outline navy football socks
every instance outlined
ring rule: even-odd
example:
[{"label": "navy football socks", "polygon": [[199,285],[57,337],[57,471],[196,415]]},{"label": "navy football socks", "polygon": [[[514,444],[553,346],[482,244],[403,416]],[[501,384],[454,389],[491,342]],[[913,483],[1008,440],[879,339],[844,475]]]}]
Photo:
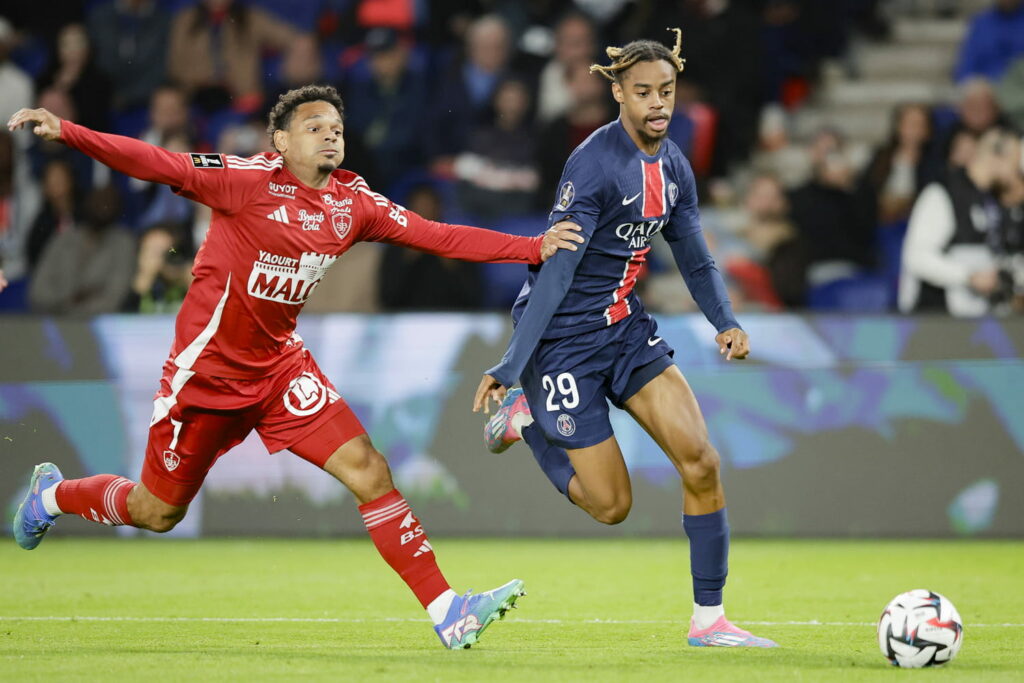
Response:
[{"label": "navy football socks", "polygon": [[558,490],[568,498],[568,491],[569,481],[576,473],[565,450],[548,442],[539,427],[535,423],[524,427],[521,431],[524,440],[529,446],[534,457],[547,477]]},{"label": "navy football socks", "polygon": [[726,508],[703,515],[683,515],[683,527],[689,539],[690,549],[691,572],[693,579],[694,602],[699,605],[710,606],[722,604],[722,594],[728,570],[729,529]]}]

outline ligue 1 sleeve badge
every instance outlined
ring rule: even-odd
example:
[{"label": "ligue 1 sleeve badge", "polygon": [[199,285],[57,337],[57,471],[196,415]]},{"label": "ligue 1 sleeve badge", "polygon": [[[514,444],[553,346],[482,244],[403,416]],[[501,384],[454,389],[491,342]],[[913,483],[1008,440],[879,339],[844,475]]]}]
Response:
[{"label": "ligue 1 sleeve badge", "polygon": [[561,211],[566,211],[573,202],[575,194],[574,187],[571,181],[567,181],[559,190],[559,197],[555,207],[556,210]]}]

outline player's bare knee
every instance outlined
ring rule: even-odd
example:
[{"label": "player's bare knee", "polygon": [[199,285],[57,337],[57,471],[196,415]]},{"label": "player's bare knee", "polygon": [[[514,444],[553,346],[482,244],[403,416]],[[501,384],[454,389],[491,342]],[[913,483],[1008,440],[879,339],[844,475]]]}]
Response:
[{"label": "player's bare knee", "polygon": [[683,466],[685,485],[692,490],[701,491],[713,489],[717,486],[719,480],[720,460],[718,453],[708,440],[704,439],[693,444],[684,457]]},{"label": "player's bare knee", "polygon": [[145,511],[137,518],[132,518],[136,526],[158,533],[166,533],[173,529],[185,516],[187,508],[181,508],[170,506],[164,509],[150,509]]},{"label": "player's bare knee", "polygon": [[608,525],[616,525],[622,522],[627,518],[631,508],[631,502],[627,501],[623,503],[616,503],[609,507],[603,508],[594,512],[593,516],[596,521]]},{"label": "player's bare knee", "polygon": [[627,518],[631,508],[632,502],[631,493],[627,492],[618,494],[606,501],[603,501],[593,506],[590,511],[591,515],[596,521],[609,525],[615,525],[621,523]]}]

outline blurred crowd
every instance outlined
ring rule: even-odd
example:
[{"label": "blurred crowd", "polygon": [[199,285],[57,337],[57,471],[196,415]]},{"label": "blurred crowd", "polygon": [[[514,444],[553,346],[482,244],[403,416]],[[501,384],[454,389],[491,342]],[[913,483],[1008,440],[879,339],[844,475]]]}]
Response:
[{"label": "blurred crowd", "polygon": [[[813,101],[824,71],[838,65],[855,76],[850,44],[888,41],[887,0],[529,0],[198,0],[88,0],[50,3],[45,13],[26,5],[5,9],[0,17],[0,119],[22,107],[39,106],[97,130],[133,136],[175,151],[213,151],[246,156],[270,150],[265,115],[282,92],[312,82],[336,84],[345,101],[346,167],[364,176],[373,188],[426,217],[531,235],[542,232],[564,162],[573,148],[618,114],[606,81],[589,73],[589,64],[607,61],[603,48],[641,38],[672,41],[665,27],[682,26],[686,69],[680,77],[670,135],[691,160],[700,187],[706,234],[739,310],[947,311],[967,315],[1021,310],[1024,288],[1024,183],[1018,132],[1024,125],[1024,0],[999,0],[972,18],[953,73],[959,98],[950,102],[908,102],[894,109],[888,139],[875,150],[857,149],[841,130],[823,126],[808,139],[795,138],[792,120]],[[162,187],[124,177],[59,144],[4,130],[0,135],[0,275],[8,284],[0,299],[0,310],[79,314],[175,311],[189,285],[192,258],[205,233],[210,212]],[[506,307],[524,278],[521,267],[462,264],[382,245],[361,245],[340,260],[308,305],[317,311],[474,310]],[[641,286],[651,309],[671,312],[694,310],[670,258],[656,253]],[[934,0],[929,11],[954,12],[956,3]],[[947,305],[953,290],[966,304]]]}]

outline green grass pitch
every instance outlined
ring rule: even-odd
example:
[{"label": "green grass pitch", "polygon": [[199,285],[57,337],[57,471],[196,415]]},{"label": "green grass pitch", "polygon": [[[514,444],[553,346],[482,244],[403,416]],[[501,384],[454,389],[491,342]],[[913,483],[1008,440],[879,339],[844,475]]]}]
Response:
[{"label": "green grass pitch", "polygon": [[[828,541],[734,540],[725,604],[732,620],[782,644],[778,650],[737,650],[687,647],[685,639],[691,604],[686,540],[493,540],[433,539],[442,568],[457,590],[486,590],[516,576],[525,579],[528,595],[470,651],[444,651],[412,595],[364,539],[328,541],[294,540],[83,540],[60,538],[58,530],[34,552],[21,551],[10,539],[0,547],[0,681],[161,681],[272,680],[709,681],[1024,681],[1024,542]],[[943,593],[956,604],[965,622],[965,643],[956,661],[925,672],[892,669],[877,650],[874,624],[883,606],[897,593],[920,586]]]}]

